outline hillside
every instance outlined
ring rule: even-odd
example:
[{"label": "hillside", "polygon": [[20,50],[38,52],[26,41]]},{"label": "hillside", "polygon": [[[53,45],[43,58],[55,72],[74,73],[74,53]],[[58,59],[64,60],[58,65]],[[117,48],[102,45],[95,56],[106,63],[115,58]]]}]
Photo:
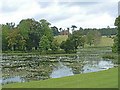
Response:
[{"label": "hillside", "polygon": [[[114,40],[114,39],[104,36],[102,36],[100,43],[98,46],[113,46]],[[55,36],[55,38],[60,44],[63,40],[64,42],[68,37],[68,35],[57,35],[59,36]]]}]

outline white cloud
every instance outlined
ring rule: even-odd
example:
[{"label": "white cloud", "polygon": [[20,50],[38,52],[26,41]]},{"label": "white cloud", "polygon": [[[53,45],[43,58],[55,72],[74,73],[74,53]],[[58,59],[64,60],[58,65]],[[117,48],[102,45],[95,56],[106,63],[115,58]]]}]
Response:
[{"label": "white cloud", "polygon": [[[48,0],[27,0],[1,0],[2,4],[2,9],[0,12],[1,13],[0,16],[3,18],[0,18],[0,23],[13,22],[17,23],[18,24],[20,20],[27,18],[34,18],[37,20],[44,18],[46,19],[54,25],[58,26],[59,28],[62,27],[64,28],[69,27],[74,24],[75,25],[79,27],[94,27],[98,28],[101,27],[114,26],[114,21],[117,16],[117,0],[110,0],[110,2],[107,1],[109,0],[106,0],[106,2],[101,1],[101,3],[95,0],[94,1],[99,3],[87,3],[89,2],[82,3],[81,4],[79,0],[77,3],[74,3],[75,1],[69,4],[69,3],[66,2],[69,1],[71,2],[71,0],[62,0],[62,4],[60,4],[59,0],[55,0],[52,2]],[[87,1],[91,2],[89,0]],[[83,2],[82,0],[80,1]]]},{"label": "white cloud", "polygon": [[[98,28],[101,27],[105,27],[106,24],[106,28],[108,26],[112,26],[113,27],[114,22],[114,18],[113,18],[109,15],[106,13],[103,14],[99,15],[96,17],[91,17],[88,21],[87,19],[84,23],[85,27],[94,27]],[[112,23],[111,24],[111,22],[112,22]]]},{"label": "white cloud", "polygon": [[[114,27],[114,22],[115,18],[113,18],[109,15],[106,13],[99,15],[78,15],[74,16],[69,19],[67,19],[64,21],[59,22],[54,25],[56,25],[60,26],[58,27],[63,26],[64,28],[71,27],[71,25],[76,25],[79,29],[79,27],[88,28],[98,28],[105,27],[109,26]],[[66,24],[63,24],[64,23]]]}]

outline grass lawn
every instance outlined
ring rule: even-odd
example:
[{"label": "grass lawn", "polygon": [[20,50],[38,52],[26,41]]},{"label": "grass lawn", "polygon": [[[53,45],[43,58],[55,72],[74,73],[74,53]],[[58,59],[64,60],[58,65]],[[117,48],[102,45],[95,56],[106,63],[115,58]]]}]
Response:
[{"label": "grass lawn", "polygon": [[113,68],[111,69],[98,72],[88,73],[84,74],[80,74],[72,76],[65,77],[52,79],[38,81],[34,81],[22,83],[17,83],[4,85],[3,88],[118,88],[118,68]]},{"label": "grass lawn", "polygon": [[66,40],[68,37],[68,35],[57,35],[59,36],[55,36],[55,38],[58,42],[59,43],[63,42],[61,41],[66,41]]},{"label": "grass lawn", "polygon": [[113,46],[114,40],[114,39],[103,36],[102,36],[100,44],[97,46]]},{"label": "grass lawn", "polygon": [[[113,46],[114,40],[111,38],[104,36],[102,36],[100,43],[98,46]],[[66,40],[68,37],[68,35],[57,35],[59,36],[55,36],[55,40],[56,38],[58,42],[61,43],[61,42]]]}]

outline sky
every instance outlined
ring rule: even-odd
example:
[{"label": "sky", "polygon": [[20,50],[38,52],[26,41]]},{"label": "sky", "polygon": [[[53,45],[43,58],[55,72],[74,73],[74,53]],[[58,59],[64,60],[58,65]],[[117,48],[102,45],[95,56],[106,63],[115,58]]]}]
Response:
[{"label": "sky", "polygon": [[1,0],[0,3],[0,17],[3,17],[1,18],[0,19],[0,24],[4,24],[6,23],[15,22],[17,25],[22,19],[33,18],[37,21],[42,20],[40,19],[45,19],[52,24],[50,25],[52,26],[56,26],[59,28],[64,28],[64,29],[72,27],[70,26],[72,25],[76,25],[79,29],[79,27],[86,28],[104,28],[108,26],[113,27],[114,27],[114,23],[115,19],[118,15],[118,0],[79,0]]}]

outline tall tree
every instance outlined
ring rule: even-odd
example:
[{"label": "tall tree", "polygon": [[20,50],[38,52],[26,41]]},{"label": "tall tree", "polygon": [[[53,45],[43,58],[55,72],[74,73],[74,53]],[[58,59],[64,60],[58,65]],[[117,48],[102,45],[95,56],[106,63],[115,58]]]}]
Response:
[{"label": "tall tree", "polygon": [[41,28],[42,31],[44,36],[45,35],[47,37],[50,42],[50,46],[53,40],[53,33],[51,28],[50,27],[51,24],[46,20],[45,19],[42,19],[40,20]]},{"label": "tall tree", "polygon": [[118,41],[118,34],[115,38],[114,36],[114,43],[112,49],[112,51],[116,53],[117,51],[118,53],[118,44],[119,46]]},{"label": "tall tree", "polygon": [[74,31],[71,35],[70,34],[67,40],[62,42],[60,46],[62,50],[63,48],[67,54],[68,53],[71,51],[76,51],[76,48],[77,50],[79,46],[85,47],[84,46],[84,41],[85,41],[79,29],[78,31]]},{"label": "tall tree", "polygon": [[40,52],[43,53],[43,52],[46,53],[49,48],[50,50],[50,42],[47,36],[43,35],[39,43]]},{"label": "tall tree", "polygon": [[114,45],[119,47],[116,47],[119,54],[120,54],[120,16],[118,16],[115,21],[114,25],[117,26],[118,32],[118,34],[116,38],[117,38],[115,43],[117,43]]},{"label": "tall tree", "polygon": [[70,34],[70,28],[67,28],[68,33],[68,37]]},{"label": "tall tree", "polygon": [[75,50],[79,48],[77,47],[84,47],[85,42],[85,38],[81,32],[80,30],[76,30],[78,31],[74,31],[72,35],[70,37],[73,42],[75,49]]},{"label": "tall tree", "polygon": [[59,44],[57,40],[55,38],[52,42],[52,44],[51,48],[53,52],[57,51],[58,50],[60,45]]},{"label": "tall tree", "polygon": [[60,46],[61,49],[65,49],[63,50],[67,53],[70,53],[75,50],[74,47],[74,45],[72,41],[68,38],[67,40],[62,42]]},{"label": "tall tree", "polygon": [[51,27],[52,30],[54,35],[55,36],[59,35],[59,32],[57,27],[55,26]]},{"label": "tall tree", "polygon": [[59,30],[61,33],[63,29],[61,28],[59,28]]},{"label": "tall tree", "polygon": [[13,51],[17,50],[21,51],[19,50],[24,50],[24,45],[25,47],[26,41],[24,39],[22,35],[20,35],[20,33],[18,29],[16,28],[15,28],[8,34],[7,38],[8,42],[8,47]]},{"label": "tall tree", "polygon": [[32,48],[33,48],[37,49],[39,46],[39,41],[42,36],[41,26],[39,22],[38,22],[33,19],[24,19],[23,21],[22,19],[17,27],[20,31],[20,33],[26,41],[27,45],[26,43],[26,49],[28,50],[32,50]]},{"label": "tall tree", "polygon": [[77,26],[73,25],[71,26],[72,30],[72,34],[74,31],[76,27],[77,29]]},{"label": "tall tree", "polygon": [[53,38],[53,33],[50,27],[48,26],[52,25],[47,21],[48,20],[42,19],[40,21],[42,32],[43,30],[43,35],[47,36],[51,41]]},{"label": "tall tree", "polygon": [[15,23],[11,22],[12,23],[7,23],[2,25],[2,50],[8,50],[9,49],[8,44],[8,39],[7,38],[10,32],[13,31],[14,27],[15,29]]}]

